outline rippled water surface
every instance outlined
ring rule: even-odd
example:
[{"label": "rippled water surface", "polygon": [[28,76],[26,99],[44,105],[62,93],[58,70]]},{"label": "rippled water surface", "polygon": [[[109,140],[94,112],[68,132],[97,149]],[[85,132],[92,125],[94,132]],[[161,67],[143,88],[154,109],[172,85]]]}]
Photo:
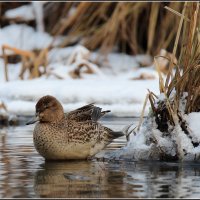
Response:
[{"label": "rippled water surface", "polygon": [[[43,158],[37,154],[33,146],[32,137],[33,126],[23,126],[6,128],[0,130],[0,198],[29,198],[44,197],[59,198],[63,197],[68,198],[130,198],[154,198],[158,197],[169,198],[200,198],[200,163],[185,163],[147,162],[128,162],[122,161],[118,162],[110,161],[103,162],[91,161],[52,162],[45,162]],[[129,124],[135,119],[125,118],[107,118],[102,123],[116,130],[120,130],[125,125]],[[117,147],[125,145],[125,138],[122,138],[116,141],[108,147],[108,151],[113,151]]]}]

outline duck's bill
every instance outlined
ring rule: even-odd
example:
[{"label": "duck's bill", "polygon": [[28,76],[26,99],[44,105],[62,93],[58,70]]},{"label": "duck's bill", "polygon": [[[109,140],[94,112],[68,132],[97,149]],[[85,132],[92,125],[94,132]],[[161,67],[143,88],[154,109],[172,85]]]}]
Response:
[{"label": "duck's bill", "polygon": [[35,117],[26,123],[26,125],[28,125],[36,123],[38,120],[39,122],[39,117],[37,117],[39,116]]}]

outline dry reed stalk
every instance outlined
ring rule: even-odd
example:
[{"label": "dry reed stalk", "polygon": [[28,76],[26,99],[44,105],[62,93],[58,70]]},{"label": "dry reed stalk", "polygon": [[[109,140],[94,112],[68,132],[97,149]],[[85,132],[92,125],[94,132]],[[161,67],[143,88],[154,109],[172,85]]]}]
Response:
[{"label": "dry reed stalk", "polygon": [[[173,54],[176,58],[176,53],[179,39],[183,23],[184,16],[186,7],[187,6],[187,2],[185,2],[184,7],[182,12],[180,21],[177,34],[176,37],[174,46],[173,51],[172,55]],[[165,83],[165,87],[168,88],[170,78],[172,78],[173,77],[172,72],[173,65],[172,60],[172,59],[171,57],[170,64],[168,74],[167,73],[167,78]],[[169,96],[169,91],[168,94]]]},{"label": "dry reed stalk", "polygon": [[5,80],[8,81],[9,81],[8,72],[8,56],[5,51],[7,50],[5,49],[12,51],[16,54],[21,55],[23,57],[28,57],[33,59],[34,55],[33,53],[29,51],[25,51],[14,47],[12,47],[8,45],[2,45],[2,50],[4,62],[4,66]]},{"label": "dry reed stalk", "polygon": [[150,54],[150,50],[152,49],[153,42],[154,42],[156,27],[158,15],[159,9],[160,4],[156,3],[157,2],[152,2],[151,9],[151,11],[149,19],[148,35],[147,49],[147,53]]},{"label": "dry reed stalk", "polygon": [[[100,47],[101,53],[105,54],[110,52],[114,47],[118,46],[120,51],[124,51],[133,54],[143,53],[147,52],[155,56],[159,52],[161,48],[168,48],[174,39],[177,27],[173,25],[179,22],[177,18],[161,8],[166,5],[171,7],[178,11],[182,9],[183,2],[172,2],[168,3],[158,2],[80,2],[75,5],[67,3],[65,4],[70,4],[62,7],[66,12],[65,14],[61,14],[60,18],[55,26],[54,30],[52,31],[54,35],[63,34],[67,36],[62,46],[64,46],[81,41],[83,45],[84,45],[91,50],[99,49]],[[69,16],[70,8],[75,8],[74,12]],[[174,24],[171,24],[173,20]]]},{"label": "dry reed stalk", "polygon": [[[182,14],[184,13],[181,14],[175,10],[167,6],[164,7],[178,16],[185,18],[183,19],[189,22],[190,20],[186,17]],[[186,3],[187,3],[187,2],[186,1]]]},{"label": "dry reed stalk", "polygon": [[46,73],[47,60],[48,48],[45,48],[41,50],[38,55],[35,55],[33,62],[33,69],[31,75],[30,73],[30,78],[35,78],[40,76],[39,68],[41,64],[42,66],[43,64],[44,70],[43,74],[44,73]]},{"label": "dry reed stalk", "polygon": [[9,81],[8,72],[8,56],[5,51],[8,50],[12,51],[14,55],[20,55],[22,58],[22,67],[20,71],[19,77],[22,79],[25,72],[27,69],[29,72],[29,78],[35,78],[40,76],[39,67],[41,65],[43,65],[44,69],[44,73],[46,72],[47,60],[48,48],[45,48],[38,52],[37,53],[33,51],[27,51],[23,50],[7,45],[2,45],[2,49],[4,62],[4,67],[5,77],[6,81]]},{"label": "dry reed stalk", "polygon": [[69,17],[66,21],[63,21],[63,23],[59,30],[56,34],[58,34],[59,35],[65,31],[63,30],[71,26],[72,28],[73,26],[77,20],[78,19],[84,16],[82,15],[85,14],[85,13],[91,5],[91,2],[86,2],[88,3],[82,2],[78,5],[76,12],[77,13],[75,13]]},{"label": "dry reed stalk", "polygon": [[53,27],[51,29],[51,34],[55,35],[59,33],[60,30],[61,32],[61,28],[65,28],[62,26],[65,26],[65,20],[68,16],[68,12],[69,13],[71,8],[73,7],[74,3],[72,2],[67,2],[69,3],[65,3],[63,9],[61,13],[61,16],[59,16],[59,20],[56,22],[59,22],[52,25]]},{"label": "dry reed stalk", "polygon": [[186,24],[186,29],[185,34],[183,39],[183,43],[187,45],[183,45],[182,50],[182,56],[180,60],[181,63],[183,67],[183,72],[184,80],[182,77],[182,81],[178,81],[180,82],[178,86],[179,86],[180,93],[182,96],[183,92],[187,92],[188,94],[186,108],[185,112],[187,113],[195,111],[198,111],[198,98],[200,98],[200,94],[198,93],[198,89],[200,86],[200,70],[199,66],[200,62],[200,53],[199,49],[200,43],[198,40],[198,34],[197,30],[200,26],[200,22],[199,24],[197,20],[200,16],[199,15],[199,3],[190,3],[188,7],[188,11],[187,14],[189,19],[190,17],[191,21],[192,22]]},{"label": "dry reed stalk", "polygon": [[156,69],[159,75],[159,79],[160,93],[163,93],[165,95],[166,101],[166,106],[169,114],[169,118],[172,124],[176,123],[175,122],[175,114],[172,108],[170,103],[169,96],[167,96],[167,88],[165,87],[163,78],[158,64],[155,58],[154,57],[154,62],[156,66]]},{"label": "dry reed stalk", "polygon": [[[182,118],[182,114],[193,112],[200,112],[200,49],[199,32],[200,24],[198,20],[200,16],[199,7],[199,2],[195,3],[189,2],[185,2],[183,10],[181,14],[177,14],[181,17],[174,45],[173,52],[174,55],[177,55],[178,44],[179,44],[181,40],[181,51],[179,51],[179,57],[177,66],[170,60],[170,69],[166,79],[165,84],[160,72],[158,64],[156,61],[157,56],[154,59],[157,70],[159,75],[159,79],[160,93],[164,93],[165,97],[165,101],[159,101],[157,104],[158,106],[156,110],[154,104],[155,103],[151,95],[149,97],[153,113],[154,113],[158,127],[162,131],[167,131],[167,126],[162,127],[162,122],[164,121],[168,122],[172,125],[179,123],[183,130],[186,134],[190,134],[190,130],[184,125],[184,119]],[[179,110],[179,105],[182,97],[183,99],[186,92],[187,93],[186,104],[185,110]],[[174,89],[175,93],[175,97],[171,99],[171,93]],[[172,73],[172,68],[176,67],[175,68],[175,74]],[[178,13],[171,9],[167,9],[176,14]],[[183,31],[181,35],[182,26],[183,27]]]},{"label": "dry reed stalk", "polygon": [[149,94],[147,94],[144,102],[142,111],[140,117],[139,123],[137,129],[138,132],[140,129],[140,127],[142,123],[144,115],[144,113],[148,99],[149,99]]},{"label": "dry reed stalk", "polygon": [[[153,48],[155,53],[152,55],[158,54],[160,51],[160,49],[170,49],[167,51],[171,52],[171,49],[169,48],[176,35],[177,31],[177,24],[179,23],[178,18],[174,15],[171,14],[171,12],[167,12],[161,5],[159,9],[163,9],[162,13],[161,11],[158,20],[157,26],[160,28],[157,28],[158,35],[157,33],[155,37],[155,43],[157,40],[157,43],[153,44],[156,46]],[[178,11],[182,11],[181,10],[183,6],[183,3],[171,2],[170,2],[168,6],[173,9]]]},{"label": "dry reed stalk", "polygon": [[[155,65],[159,75],[159,79],[160,93],[163,93],[165,96],[165,100],[158,100],[155,107],[155,101],[149,90],[149,99],[151,106],[153,114],[159,130],[162,132],[168,132],[168,124],[175,125],[179,124],[184,132],[190,135],[191,130],[185,125],[186,121],[182,118],[184,113],[195,112],[200,112],[200,51],[199,31],[200,23],[197,23],[197,19],[199,15],[198,11],[199,9],[199,3],[195,4],[189,4],[189,8],[186,8],[186,2],[182,14],[180,14],[181,18],[179,25],[178,31],[175,42],[173,51],[174,55],[176,54],[178,43],[180,36],[180,31],[183,23],[184,23],[184,33],[182,41],[187,41],[187,43],[182,44],[182,48],[180,54],[181,58],[178,63],[175,67],[176,71],[174,77],[169,71],[165,84],[161,74],[160,69],[156,60],[158,56],[154,58]],[[186,91],[188,94],[185,111],[179,110],[179,105],[180,101],[184,94]],[[170,95],[173,88],[176,91],[175,98],[170,99]],[[188,65],[183,66],[180,69],[180,63],[183,62],[183,57]],[[183,22],[183,18],[190,19],[190,24],[186,20]],[[170,59],[171,64],[170,69],[172,69],[173,64]],[[191,12],[187,12],[192,6]],[[188,16],[185,17],[185,12]],[[185,58],[184,53],[187,53]],[[146,105],[146,98],[145,103]]]}]

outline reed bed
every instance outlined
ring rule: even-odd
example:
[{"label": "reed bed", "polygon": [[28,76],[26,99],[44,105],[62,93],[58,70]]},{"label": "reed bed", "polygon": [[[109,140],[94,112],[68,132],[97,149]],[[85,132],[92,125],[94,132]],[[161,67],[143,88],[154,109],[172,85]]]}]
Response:
[{"label": "reed bed", "polygon": [[[181,12],[184,2],[49,2],[44,4],[44,12],[45,30],[53,35],[57,35],[61,34],[67,37],[62,46],[71,45],[75,43],[80,42],[90,50],[100,49],[100,52],[106,54],[114,50],[131,54],[147,53],[153,55],[157,55],[160,51],[161,48],[171,51],[173,47],[173,43],[175,38],[179,21],[179,18],[167,11],[164,7],[167,6],[176,11]],[[10,4],[4,2],[0,4],[2,9],[2,13],[5,13],[5,10],[16,6],[14,3]],[[1,23],[5,22],[3,16],[0,16]]]},{"label": "reed bed", "polygon": [[[159,80],[160,94],[156,95],[151,91],[149,91],[146,97],[137,130],[126,130],[127,136],[134,132],[134,135],[140,135],[137,133],[142,133],[145,138],[145,143],[149,148],[144,157],[140,157],[139,159],[151,159],[169,161],[195,161],[200,159],[200,155],[199,151],[195,151],[199,148],[200,144],[199,140],[195,140],[195,137],[198,137],[198,133],[194,129],[188,120],[194,113],[192,112],[200,112],[200,31],[200,17],[199,2],[185,2],[181,13],[169,7],[165,7],[171,15],[176,16],[179,20],[179,22],[172,52],[172,55],[177,58],[177,63],[174,63],[172,57],[169,58],[162,56],[169,61],[169,69],[167,75],[164,77],[160,70],[160,68],[158,60],[160,56],[155,56],[154,59],[155,66],[159,75]],[[148,99],[150,103],[150,111],[143,123],[144,110]],[[133,137],[131,147],[131,148],[135,148],[136,142],[133,141],[135,138]],[[137,155],[137,151],[130,155],[133,157]]]},{"label": "reed bed", "polygon": [[[57,23],[49,26],[52,34],[57,35],[62,34],[67,36],[63,46],[79,41],[84,45],[91,50],[100,49],[100,52],[106,54],[114,49],[131,54],[147,53],[153,55],[158,54],[161,48],[168,49],[170,52],[177,30],[177,26],[179,19],[174,15],[164,9],[164,6],[168,6],[171,8],[180,12],[183,6],[183,2],[81,2],[76,4],[68,3],[63,4],[63,11],[59,18],[57,15]],[[74,12],[69,15],[70,7],[75,7]]]},{"label": "reed bed", "polygon": [[[165,82],[164,80],[161,73],[160,73],[158,64],[156,59],[159,57],[155,57],[155,64],[157,67],[160,79],[159,78],[160,93],[164,95],[165,98],[161,100],[149,90],[149,99],[151,104],[152,112],[155,117],[157,125],[159,130],[163,132],[168,132],[169,124],[174,126],[178,123],[181,127],[188,135],[190,131],[185,122],[183,115],[193,112],[200,112],[200,31],[200,21],[197,19],[200,19],[199,4],[198,2],[185,2],[183,10],[181,14],[179,13],[177,17],[180,16],[180,20],[178,29],[173,50],[173,55],[178,58],[178,62],[174,67],[174,63],[170,60],[170,67]],[[169,9],[175,14],[177,11]],[[180,50],[178,52],[178,46],[181,46]],[[175,67],[175,73],[173,70]]]}]

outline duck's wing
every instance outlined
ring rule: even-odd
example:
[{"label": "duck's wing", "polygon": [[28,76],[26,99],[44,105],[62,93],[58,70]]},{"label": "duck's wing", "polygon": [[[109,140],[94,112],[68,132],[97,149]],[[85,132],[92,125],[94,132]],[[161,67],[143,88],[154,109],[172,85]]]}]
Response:
[{"label": "duck's wing", "polygon": [[104,115],[109,112],[110,112],[110,110],[104,111],[102,111],[102,108],[95,106],[94,107],[94,103],[93,103],[86,105],[70,112],[65,114],[66,118],[66,119],[70,120],[74,120],[79,122],[82,121],[87,121],[89,120],[96,121],[102,117]]}]

